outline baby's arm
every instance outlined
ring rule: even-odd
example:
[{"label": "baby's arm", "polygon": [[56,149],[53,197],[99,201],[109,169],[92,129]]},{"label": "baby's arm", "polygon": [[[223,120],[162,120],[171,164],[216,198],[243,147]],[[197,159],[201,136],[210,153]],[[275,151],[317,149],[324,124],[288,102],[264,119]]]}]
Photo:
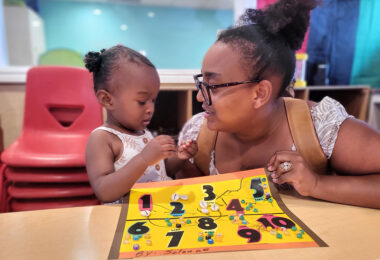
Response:
[{"label": "baby's arm", "polygon": [[[196,141],[194,140],[190,140],[186,142],[182,142],[178,149],[177,155],[169,158],[165,161],[165,164],[168,175],[172,177],[175,177],[180,170],[187,166],[187,164],[192,164],[187,160],[195,156],[198,151],[198,146]],[[196,175],[187,176],[185,177],[190,177],[201,176],[201,174],[194,174]],[[180,176],[183,177],[185,176]]]},{"label": "baby's arm", "polygon": [[111,202],[119,199],[126,194],[141,176],[149,165],[175,154],[175,148],[174,141],[168,136],[159,136],[150,141],[141,153],[132,158],[126,165],[115,172],[114,165],[115,155],[111,147],[111,142],[107,135],[99,130],[90,135],[87,145],[86,152],[86,166],[90,182],[98,199],[104,202]]}]

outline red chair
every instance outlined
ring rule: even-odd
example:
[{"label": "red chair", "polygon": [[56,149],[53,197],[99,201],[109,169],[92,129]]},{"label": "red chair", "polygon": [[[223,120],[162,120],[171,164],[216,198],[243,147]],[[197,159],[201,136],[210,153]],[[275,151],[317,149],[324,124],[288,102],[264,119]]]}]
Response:
[{"label": "red chair", "polygon": [[6,176],[7,181],[14,182],[42,183],[88,183],[88,176],[84,168],[32,168],[6,167],[4,170],[5,178]]},{"label": "red chair", "polygon": [[3,172],[4,172],[5,165],[0,162],[0,213],[5,212],[6,212],[7,206],[7,199],[6,184],[5,184],[6,182],[4,178]]},{"label": "red chair", "polygon": [[[50,207],[62,207],[61,203],[68,205],[67,201],[75,201],[74,205],[89,203],[88,197],[92,196],[91,203],[96,200],[93,191],[88,183],[88,179],[85,169],[85,149],[87,140],[91,131],[103,123],[102,110],[94,94],[91,74],[84,68],[52,66],[30,68],[27,74],[23,127],[22,132],[18,139],[2,152],[1,159],[6,166],[0,168],[0,175],[6,178],[2,186],[6,204],[1,208],[7,210],[11,207],[18,209],[31,207],[35,209]],[[34,199],[39,199],[37,204]],[[59,199],[64,197],[66,201]]]},{"label": "red chair", "polygon": [[91,188],[89,184],[70,184],[66,185],[58,184],[35,184],[21,183],[17,183],[8,187],[8,198],[11,199],[15,198],[24,199],[43,199],[73,197],[87,196],[94,195],[93,189]]},{"label": "red chair", "polygon": [[[1,155],[0,158],[0,213],[3,212],[4,212],[6,201],[6,191],[5,186],[4,173],[3,173],[5,165],[3,164],[1,160]],[[4,147],[3,142],[3,130],[1,124],[1,115],[0,118],[0,156],[2,152]]]},{"label": "red chair", "polygon": [[70,67],[49,66],[44,67],[35,67],[30,69],[27,74],[23,128],[20,137],[2,153],[1,159],[7,166],[22,167],[83,167],[85,163],[85,148],[87,139],[91,131],[102,124],[102,110],[94,94],[92,79],[90,74],[86,69]]},{"label": "red chair", "polygon": [[62,208],[71,207],[86,206],[99,205],[99,201],[95,198],[90,196],[91,197],[80,198],[82,199],[71,198],[43,200],[35,199],[36,200],[15,199],[11,201],[10,206],[12,211],[16,212],[16,211],[39,210],[45,209]]}]

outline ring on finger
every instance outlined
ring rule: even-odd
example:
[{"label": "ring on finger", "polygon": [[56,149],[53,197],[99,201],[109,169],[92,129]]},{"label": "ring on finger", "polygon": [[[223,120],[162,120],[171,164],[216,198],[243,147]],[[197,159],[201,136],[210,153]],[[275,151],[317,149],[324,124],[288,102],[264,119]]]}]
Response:
[{"label": "ring on finger", "polygon": [[292,167],[292,163],[289,161],[284,161],[286,162],[282,162],[279,166],[280,169],[286,172],[290,170]]}]

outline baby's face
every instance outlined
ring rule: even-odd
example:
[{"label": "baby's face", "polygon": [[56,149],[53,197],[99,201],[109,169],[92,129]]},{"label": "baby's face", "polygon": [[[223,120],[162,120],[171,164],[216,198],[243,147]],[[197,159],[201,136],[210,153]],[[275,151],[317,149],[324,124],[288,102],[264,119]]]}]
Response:
[{"label": "baby's face", "polygon": [[132,130],[139,131],[145,129],[150,122],[154,113],[156,99],[159,91],[160,83],[158,73],[155,69],[144,64],[127,63],[123,63],[114,74],[112,80],[112,94],[114,98],[114,109],[112,112],[113,117],[124,127]]}]

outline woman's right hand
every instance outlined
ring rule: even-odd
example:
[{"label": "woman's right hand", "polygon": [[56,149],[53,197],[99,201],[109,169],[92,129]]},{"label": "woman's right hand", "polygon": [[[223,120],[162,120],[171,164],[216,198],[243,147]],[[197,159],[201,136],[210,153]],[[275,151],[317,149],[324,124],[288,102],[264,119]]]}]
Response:
[{"label": "woman's right hand", "polygon": [[160,135],[151,140],[140,153],[141,156],[147,164],[149,167],[149,165],[153,165],[159,161],[166,158],[177,155],[176,147],[175,143],[172,137],[165,135]]}]

